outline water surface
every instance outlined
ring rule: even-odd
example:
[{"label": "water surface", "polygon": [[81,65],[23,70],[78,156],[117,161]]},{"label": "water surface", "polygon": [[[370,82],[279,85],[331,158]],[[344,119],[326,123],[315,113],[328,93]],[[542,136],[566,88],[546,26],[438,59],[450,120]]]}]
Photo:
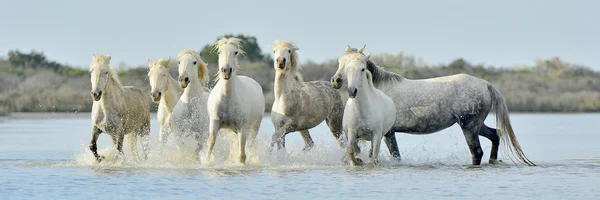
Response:
[{"label": "water surface", "polygon": [[[99,142],[100,153],[109,156],[109,161],[97,165],[87,147],[90,137],[90,124],[89,113],[73,114],[30,114],[16,113],[9,117],[0,117],[0,199],[82,199],[91,198],[114,199],[250,199],[403,199],[505,199],[509,198],[528,199],[600,199],[600,114],[512,114],[511,119],[517,136],[527,156],[540,166],[530,167],[516,165],[501,154],[504,164],[469,167],[470,156],[466,143],[459,127],[455,126],[434,134],[419,136],[397,133],[403,161],[399,162],[391,161],[384,145],[381,152],[382,164],[376,167],[349,167],[340,160],[344,152],[339,148],[325,125],[321,124],[310,132],[317,146],[309,152],[300,152],[304,145],[298,133],[287,135],[287,152],[269,153],[266,147],[273,129],[270,118],[264,117],[258,139],[259,143],[254,151],[250,152],[247,165],[237,164],[228,157],[228,144],[225,134],[221,134],[217,142],[213,163],[209,165],[193,159],[193,152],[185,144],[178,150],[171,142],[164,148],[157,147],[158,127],[154,118],[151,133],[153,147],[148,161],[134,162],[126,144],[124,157],[118,158],[113,157],[108,136],[102,135]],[[486,162],[489,155],[490,141],[480,136]],[[491,116],[485,123],[492,127],[496,126]]]}]

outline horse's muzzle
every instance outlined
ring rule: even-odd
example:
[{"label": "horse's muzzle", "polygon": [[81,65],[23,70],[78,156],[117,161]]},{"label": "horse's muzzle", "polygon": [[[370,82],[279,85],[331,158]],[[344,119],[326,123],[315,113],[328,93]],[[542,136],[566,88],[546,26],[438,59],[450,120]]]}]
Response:
[{"label": "horse's muzzle", "polygon": [[186,88],[190,81],[188,77],[179,77],[179,80],[181,88]]},{"label": "horse's muzzle", "polygon": [[281,57],[276,60],[277,62],[277,68],[282,69],[284,69],[286,65],[286,58]]},{"label": "horse's muzzle", "polygon": [[151,95],[153,99],[153,101],[157,102],[161,100],[162,93],[160,92],[152,92]]},{"label": "horse's muzzle", "polygon": [[102,91],[97,92],[91,91],[90,94],[91,92],[91,96],[92,96],[94,101],[98,101],[100,100],[102,95]]},{"label": "horse's muzzle", "polygon": [[232,68],[222,68],[221,71],[222,78],[225,80],[229,80],[231,78],[232,72]]},{"label": "horse's muzzle", "polygon": [[357,96],[358,90],[357,88],[352,88],[354,89],[348,88],[348,91],[347,89],[350,98],[355,98]]},{"label": "horse's muzzle", "polygon": [[331,79],[332,87],[335,89],[340,89],[342,85],[342,79],[340,78],[336,78],[332,77]]}]

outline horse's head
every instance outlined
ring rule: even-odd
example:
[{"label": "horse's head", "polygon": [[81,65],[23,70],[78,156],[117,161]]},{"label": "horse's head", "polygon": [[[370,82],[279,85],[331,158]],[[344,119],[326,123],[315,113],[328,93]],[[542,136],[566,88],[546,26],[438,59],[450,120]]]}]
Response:
[{"label": "horse's head", "polygon": [[107,84],[106,84],[110,75],[110,71],[109,64],[111,59],[110,55],[106,56],[101,54],[94,54],[92,57],[92,62],[90,66],[89,71],[91,75],[91,80],[92,88],[91,92],[90,92],[92,96],[94,101],[99,101],[102,96],[102,92]]},{"label": "horse's head", "polygon": [[345,69],[346,59],[347,59],[346,55],[348,55],[356,53],[364,54],[362,53],[366,45],[364,45],[358,49],[354,48],[352,48],[348,45],[345,50],[343,55],[338,61],[338,68],[335,74],[332,76],[331,81],[333,88],[338,89],[340,89],[344,84],[344,80],[345,73],[344,75]]},{"label": "horse's head", "polygon": [[344,73],[348,83],[347,90],[350,98],[354,98],[358,95],[360,87],[361,89],[364,84],[369,84],[369,80],[370,80],[372,76],[369,70],[367,70],[367,63],[371,55],[366,56],[361,53],[356,53],[348,54],[339,59],[339,63],[344,65]]},{"label": "horse's head", "polygon": [[198,53],[194,51],[190,50],[184,50],[178,54],[178,61],[179,83],[182,88],[186,88],[191,81],[200,81],[201,85],[204,86],[208,83],[208,71],[207,64],[203,61]]},{"label": "horse's head", "polygon": [[241,47],[241,40],[237,38],[222,38],[215,43],[213,47],[217,50],[218,56],[218,70],[220,78],[224,80],[228,80],[236,74],[236,68],[238,65],[238,61],[237,56],[243,54],[243,51]]},{"label": "horse's head", "polygon": [[278,71],[286,72],[292,70],[296,70],[297,64],[297,55],[296,51],[300,49],[290,42],[276,40],[270,47],[273,51],[274,55],[274,68]]},{"label": "horse's head", "polygon": [[163,92],[168,86],[168,80],[170,75],[168,69],[171,57],[166,58],[168,59],[161,59],[154,61],[147,59],[148,61],[149,70],[148,74],[151,88],[151,97],[155,102],[160,101]]}]

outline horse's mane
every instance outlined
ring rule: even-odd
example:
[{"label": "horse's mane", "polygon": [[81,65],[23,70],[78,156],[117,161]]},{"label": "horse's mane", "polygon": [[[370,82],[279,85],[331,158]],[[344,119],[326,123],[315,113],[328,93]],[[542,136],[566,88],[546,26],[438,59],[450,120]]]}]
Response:
[{"label": "horse's mane", "polygon": [[165,67],[165,68],[169,68],[170,62],[170,56],[169,59],[165,59],[161,58],[155,62],[157,63]]},{"label": "horse's mane", "polygon": [[[378,86],[385,82],[400,82],[406,79],[401,75],[386,71],[383,69],[377,66],[374,62],[369,59],[369,60],[366,61],[367,69],[371,72],[372,76],[372,80],[375,85]],[[345,50],[343,54],[344,56],[348,55],[352,55],[351,59],[355,57],[356,56],[360,55],[364,56],[365,54],[357,49],[356,48],[352,48],[348,46]]]},{"label": "horse's mane", "polygon": [[224,38],[220,39],[213,45],[213,49],[216,51],[219,51],[222,46],[226,44],[231,44],[236,46],[238,50],[238,54],[242,55],[245,54],[242,47],[242,40],[237,38],[232,37],[230,38]]},{"label": "horse's mane", "polygon": [[291,50],[290,58],[290,62],[291,70],[294,74],[294,78],[295,80],[300,82],[304,82],[303,79],[302,75],[300,72],[302,71],[302,67],[298,64],[298,57],[297,50],[298,48],[294,43],[287,41],[276,40],[273,45],[269,46],[272,50],[277,50],[275,49],[287,47]]},{"label": "horse's mane", "polygon": [[203,61],[201,57],[200,58],[200,54],[192,50],[182,50],[178,55],[178,60],[182,59],[183,56],[188,55],[194,56],[198,61],[196,65],[198,69],[198,77],[200,80],[202,86],[206,86],[209,80],[209,75],[208,73],[209,71],[207,67],[207,63]]},{"label": "horse's mane", "polygon": [[370,60],[369,59],[366,63],[367,67],[365,68],[371,72],[372,76],[372,80],[375,85],[378,86],[385,82],[401,82],[405,80],[405,78],[401,76],[401,75],[386,71],[382,68],[376,65]]},{"label": "horse's mane", "polygon": [[118,76],[118,74],[114,69],[110,68],[109,69],[109,75],[111,76],[111,80],[118,86],[120,87],[118,88],[123,88],[123,85],[122,85]]}]

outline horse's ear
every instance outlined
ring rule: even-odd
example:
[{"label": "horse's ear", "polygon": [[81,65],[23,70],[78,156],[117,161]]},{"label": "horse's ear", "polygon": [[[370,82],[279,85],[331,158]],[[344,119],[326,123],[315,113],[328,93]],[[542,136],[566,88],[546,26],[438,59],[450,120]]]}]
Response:
[{"label": "horse's ear", "polygon": [[293,47],[294,51],[300,50],[299,49],[299,48],[295,46],[294,45],[294,49]]},{"label": "horse's ear", "polygon": [[148,67],[151,68],[152,68],[151,61],[148,57],[147,59]]},{"label": "horse's ear", "polygon": [[346,51],[350,51],[351,49],[351,48],[348,44],[345,50]]},{"label": "horse's ear", "polygon": [[368,61],[370,59],[371,53],[370,53],[365,57],[365,61]]},{"label": "horse's ear", "polygon": [[106,56],[105,61],[106,59],[106,63],[110,63],[111,59],[111,55],[109,54],[110,55]]},{"label": "horse's ear", "polygon": [[92,56],[92,60],[95,60],[96,56],[96,54],[93,54]]},{"label": "horse's ear", "polygon": [[366,46],[366,44],[363,45],[363,46],[358,49],[359,54],[360,53],[363,53],[363,51]]},{"label": "horse's ear", "polygon": [[168,63],[169,62],[171,61],[171,57],[170,55],[167,59]]}]

